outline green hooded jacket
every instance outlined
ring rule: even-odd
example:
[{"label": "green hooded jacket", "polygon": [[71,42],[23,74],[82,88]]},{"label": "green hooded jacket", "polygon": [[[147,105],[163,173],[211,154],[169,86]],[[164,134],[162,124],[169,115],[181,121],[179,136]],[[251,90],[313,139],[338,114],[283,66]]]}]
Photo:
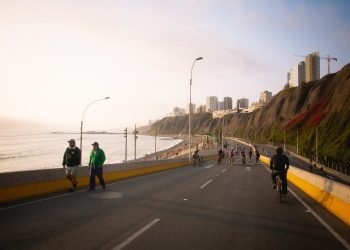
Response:
[{"label": "green hooded jacket", "polygon": [[98,150],[97,148],[96,154],[93,149],[90,154],[89,166],[92,167],[102,167],[106,159],[105,154],[103,150],[99,148]]}]

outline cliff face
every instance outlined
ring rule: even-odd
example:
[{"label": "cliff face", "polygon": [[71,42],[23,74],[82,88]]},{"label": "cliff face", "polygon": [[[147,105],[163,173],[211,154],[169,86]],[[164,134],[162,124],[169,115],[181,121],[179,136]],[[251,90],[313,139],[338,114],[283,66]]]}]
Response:
[{"label": "cliff face", "polygon": [[[299,150],[305,155],[309,157],[314,154],[315,148],[315,143],[316,127],[318,134],[318,147],[319,155],[322,161],[329,159],[335,160],[350,161],[350,63],[341,70],[334,74],[330,74],[317,81],[302,84],[302,86],[295,88],[286,89],[278,93],[269,104],[265,105],[263,108],[247,114],[232,114],[225,116],[225,124],[224,133],[227,135],[232,135],[245,138],[259,142],[274,141],[274,143],[282,143],[284,131],[286,136],[286,141],[290,148],[296,147],[296,135],[298,130],[299,138]],[[188,116],[178,117],[164,118],[153,125],[149,132],[154,133],[156,126],[160,134],[188,134]],[[192,129],[194,134],[213,134],[222,128],[222,120],[214,118],[208,113],[194,115],[192,121]]]}]

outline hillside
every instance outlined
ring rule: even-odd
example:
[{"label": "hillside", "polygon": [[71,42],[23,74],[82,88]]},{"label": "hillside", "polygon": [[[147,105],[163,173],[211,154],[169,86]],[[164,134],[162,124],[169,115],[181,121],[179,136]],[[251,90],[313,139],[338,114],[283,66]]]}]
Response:
[{"label": "hillside", "polygon": [[[286,141],[290,149],[295,149],[296,145],[297,130],[299,134],[299,150],[305,156],[310,157],[314,154],[315,148],[315,141],[316,127],[318,128],[319,154],[320,161],[345,162],[350,163],[350,63],[334,74],[328,75],[317,81],[302,84],[302,86],[283,90],[276,95],[271,102],[262,108],[252,113],[244,114],[232,114],[225,116],[225,124],[224,133],[227,135],[245,138],[258,142],[274,141],[274,143],[282,143],[284,131],[286,134]],[[153,125],[148,132],[154,134],[156,126],[159,134],[184,134],[188,133],[188,116],[181,117],[170,117],[162,119]],[[222,126],[222,120],[212,119],[211,113],[205,113],[201,114],[194,114],[192,122],[193,126],[192,129],[194,134],[213,134],[218,133]]]}]

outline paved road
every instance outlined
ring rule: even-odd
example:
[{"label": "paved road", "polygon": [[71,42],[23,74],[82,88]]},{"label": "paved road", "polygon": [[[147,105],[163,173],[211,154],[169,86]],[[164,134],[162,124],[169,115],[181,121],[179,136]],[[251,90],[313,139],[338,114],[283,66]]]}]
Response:
[{"label": "paved road", "polygon": [[[268,172],[262,165],[234,166],[222,165],[216,166],[214,162],[209,162],[201,167],[186,167],[111,184],[107,191],[97,190],[93,192],[80,192],[53,197],[46,200],[35,200],[31,203],[0,210],[0,249],[145,249],[155,250],[180,249],[242,249],[246,250],[253,249],[329,249],[336,250],[345,248],[295,197],[289,194],[281,205],[276,192],[272,190]],[[298,195],[337,232],[349,242],[350,238],[350,228],[296,190]]]},{"label": "paved road", "polygon": [[[264,144],[252,143],[253,145],[257,147],[260,153],[268,157],[272,157],[276,152],[276,147],[269,145]],[[295,167],[302,169],[306,171],[309,171],[309,163],[302,160],[290,154],[291,155],[288,155],[290,160],[290,164]],[[323,176],[327,178],[338,182],[350,186],[350,182],[340,178],[337,176],[330,173],[324,173],[322,174],[319,169],[314,169],[312,173],[318,175]],[[235,147],[236,145],[236,141],[232,142],[231,138],[229,141],[231,142],[231,147]],[[240,143],[237,144],[244,147],[246,147],[246,146]]]}]

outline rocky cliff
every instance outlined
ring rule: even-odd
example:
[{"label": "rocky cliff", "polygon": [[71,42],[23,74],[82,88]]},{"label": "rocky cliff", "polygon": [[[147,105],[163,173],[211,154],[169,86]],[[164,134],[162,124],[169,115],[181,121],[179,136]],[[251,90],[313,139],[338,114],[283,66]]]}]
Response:
[{"label": "rocky cliff", "polygon": [[[304,155],[310,157],[315,154],[315,149],[316,127],[318,135],[318,148],[320,160],[326,162],[330,160],[335,161],[350,162],[350,64],[349,64],[335,74],[330,74],[317,81],[305,83],[298,87],[283,90],[276,95],[271,102],[262,108],[251,113],[230,114],[225,116],[224,134],[228,135],[246,138],[258,142],[267,142],[282,143],[285,132],[287,145],[292,149],[296,147],[297,132],[299,136],[299,150]],[[184,134],[188,133],[188,116],[181,117],[171,117],[165,118],[157,122],[150,128],[149,133],[154,133],[156,126],[159,134]],[[218,133],[222,126],[222,119],[213,119],[210,113],[194,114],[192,121],[192,129],[194,134],[213,134]]]}]

